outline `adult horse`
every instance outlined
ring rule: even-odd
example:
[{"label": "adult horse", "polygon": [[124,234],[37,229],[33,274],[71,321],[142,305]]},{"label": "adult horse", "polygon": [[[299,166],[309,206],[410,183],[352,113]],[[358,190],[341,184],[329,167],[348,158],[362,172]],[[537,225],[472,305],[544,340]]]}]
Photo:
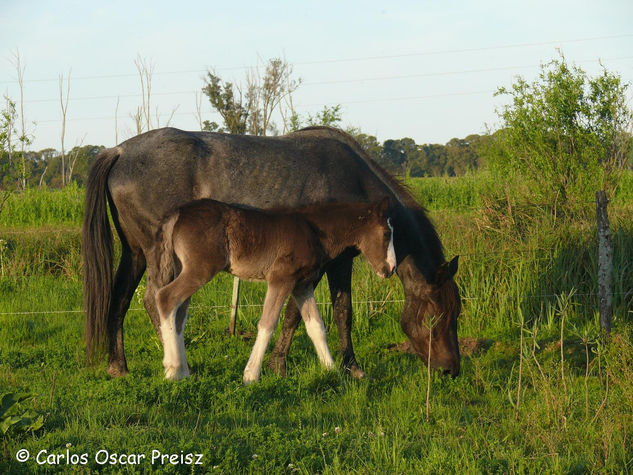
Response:
[{"label": "adult horse", "polygon": [[[167,284],[154,257],[155,238],[161,219],[172,210],[190,201],[205,198],[259,208],[295,207],[326,202],[377,201],[386,196],[390,198],[394,230],[394,243],[398,264],[397,273],[403,284],[405,302],[401,317],[401,327],[423,360],[456,376],[460,367],[457,333],[457,318],[460,311],[459,292],[452,278],[457,270],[457,257],[447,263],[437,232],[421,207],[404,187],[369,158],[356,141],[345,132],[325,127],[312,127],[279,137],[266,137],[183,131],[172,128],[154,130],[137,136],[99,154],[91,168],[87,184],[82,246],[84,265],[84,305],[86,313],[86,337],[88,356],[92,358],[107,346],[109,356],[107,372],[114,377],[128,373],[124,351],[123,321],[136,287],[147,268],[147,279],[144,304],[160,338],[160,319],[155,300],[156,291]],[[351,279],[353,258],[357,252],[348,250],[326,266],[334,317],[337,324],[343,365],[357,378],[365,375],[356,362],[351,339]],[[286,308],[282,331],[268,363],[279,372],[285,373],[285,361],[293,334],[302,318],[292,298]],[[116,276],[113,271],[113,245],[108,216],[108,205],[123,248]],[[186,319],[186,302],[179,308],[178,319]],[[430,336],[429,318],[435,317]]]}]

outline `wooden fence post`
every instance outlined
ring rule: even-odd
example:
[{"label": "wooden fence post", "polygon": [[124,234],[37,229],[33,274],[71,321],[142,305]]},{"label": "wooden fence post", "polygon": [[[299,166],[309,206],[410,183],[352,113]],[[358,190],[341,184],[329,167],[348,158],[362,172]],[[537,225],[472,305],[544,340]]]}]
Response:
[{"label": "wooden fence post", "polygon": [[230,318],[229,333],[234,336],[236,332],[236,320],[239,304],[239,299],[241,282],[239,278],[234,277],[233,288],[231,309]]},{"label": "wooden fence post", "polygon": [[612,310],[613,300],[612,280],[613,250],[607,208],[608,200],[605,191],[597,191],[596,196],[597,224],[598,242],[598,288],[600,304],[599,310],[600,326],[603,331],[610,333],[611,329]]}]

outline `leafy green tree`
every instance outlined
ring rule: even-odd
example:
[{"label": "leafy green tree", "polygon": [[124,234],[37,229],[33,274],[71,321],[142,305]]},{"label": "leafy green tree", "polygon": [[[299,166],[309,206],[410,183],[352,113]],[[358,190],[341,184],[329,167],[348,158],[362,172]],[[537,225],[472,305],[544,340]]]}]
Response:
[{"label": "leafy green tree", "polygon": [[591,78],[581,69],[566,62],[562,56],[542,66],[538,79],[531,83],[519,77],[511,88],[500,88],[495,95],[509,96],[510,102],[496,112],[502,120],[502,128],[494,137],[489,158],[490,169],[502,178],[516,173],[526,185],[531,199],[564,205],[579,201],[592,199],[596,190],[605,188],[612,193],[618,182],[619,172],[624,168],[631,149],[631,134],[632,114],[626,103],[627,84],[623,83],[620,77],[604,69],[600,76]]},{"label": "leafy green tree", "polygon": [[15,160],[17,131],[16,124],[17,115],[15,102],[5,95],[5,107],[0,113],[0,172],[2,176],[2,185],[11,189],[15,188],[17,182],[18,176],[17,164]]},{"label": "leafy green tree", "polygon": [[338,104],[330,107],[324,106],[322,110],[318,112],[313,116],[308,113],[307,126],[317,126],[319,125],[333,127],[339,127],[342,119],[341,106],[342,105]]},{"label": "leafy green tree", "polygon": [[350,133],[361,146],[369,155],[372,159],[379,163],[380,160],[380,156],[382,149],[382,147],[375,136],[365,134],[360,131],[360,129],[351,128],[346,131]]},{"label": "leafy green tree", "polygon": [[421,156],[419,148],[413,139],[409,138],[395,139],[386,140],[383,144],[383,148],[380,155],[380,163],[386,168],[395,173],[400,173],[406,175],[410,174],[413,167],[418,164]]},{"label": "leafy green tree", "polygon": [[224,132],[224,131],[235,134],[242,134],[246,133],[248,114],[248,108],[243,105],[242,100],[241,93],[236,93],[234,86],[231,82],[222,81],[220,77],[208,71],[206,83],[202,90],[204,94],[208,97],[213,108],[219,112],[224,121],[226,129],[222,129],[214,122],[204,121],[204,130]]},{"label": "leafy green tree", "polygon": [[334,106],[324,106],[322,110],[313,115],[309,113],[305,118],[295,112],[290,116],[288,130],[290,132],[299,130],[304,127],[313,126],[320,126],[339,127],[342,120],[341,105],[339,104]]}]

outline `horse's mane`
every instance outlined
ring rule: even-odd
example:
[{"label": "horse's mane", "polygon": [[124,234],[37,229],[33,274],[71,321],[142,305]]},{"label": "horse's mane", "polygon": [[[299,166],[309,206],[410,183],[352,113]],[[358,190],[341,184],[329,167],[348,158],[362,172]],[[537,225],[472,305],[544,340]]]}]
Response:
[{"label": "horse's mane", "polygon": [[325,132],[330,136],[335,138],[341,141],[349,147],[361,158],[371,171],[373,171],[390,190],[399,203],[410,211],[414,216],[420,229],[419,230],[423,235],[424,241],[432,254],[439,257],[441,262],[445,262],[443,247],[434,225],[427,215],[427,211],[414,197],[409,187],[398,178],[390,173],[374,160],[369,155],[355,139],[349,134],[339,129],[325,126],[314,126],[301,129],[297,132]]}]

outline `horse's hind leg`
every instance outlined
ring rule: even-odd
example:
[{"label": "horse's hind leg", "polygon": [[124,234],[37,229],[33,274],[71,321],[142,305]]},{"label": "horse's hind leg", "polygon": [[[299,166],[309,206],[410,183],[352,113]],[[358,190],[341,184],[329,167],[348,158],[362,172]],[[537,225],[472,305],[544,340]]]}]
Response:
[{"label": "horse's hind leg", "polygon": [[[281,332],[277,340],[274,348],[269,358],[268,365],[276,374],[286,377],[286,361],[290,348],[294,334],[302,318],[294,298],[287,301]],[[322,273],[317,280],[312,285],[314,290],[322,277]]]},{"label": "horse's hind leg", "polygon": [[108,316],[108,327],[109,355],[107,373],[113,377],[124,376],[128,374],[128,370],[124,350],[123,325],[124,319],[132,298],[145,269],[145,260],[142,252],[139,248],[132,249],[124,243],[120,262],[114,280],[112,300]]},{"label": "horse's hind leg", "polygon": [[329,264],[326,270],[333,307],[333,317],[337,324],[341,355],[342,355],[342,366],[349,371],[353,377],[360,379],[366,375],[359,366],[356,360],[351,339],[352,318],[351,283],[352,274],[353,256],[343,254]]},{"label": "horse's hind leg", "polygon": [[309,284],[293,291],[293,296],[296,301],[305,324],[307,333],[314,345],[321,363],[323,367],[330,368],[334,367],[334,362],[328,348],[324,323],[321,317],[316,304],[314,296],[313,284]]}]

